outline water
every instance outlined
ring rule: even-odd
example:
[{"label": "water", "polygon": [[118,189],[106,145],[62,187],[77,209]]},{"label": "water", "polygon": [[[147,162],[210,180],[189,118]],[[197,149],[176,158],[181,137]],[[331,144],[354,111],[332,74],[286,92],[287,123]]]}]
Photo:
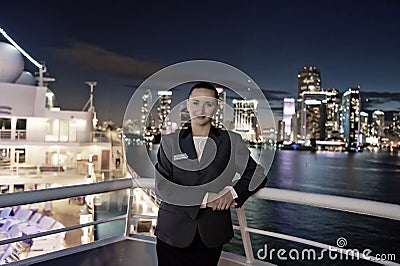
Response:
[{"label": "water", "polygon": [[[380,153],[361,153],[355,154],[332,152],[278,151],[268,175],[267,187],[281,188],[306,192],[336,195],[400,204],[400,163],[398,154]],[[251,198],[245,205],[247,220],[250,227],[291,235],[335,246],[338,238],[343,236],[347,241],[347,248],[357,249],[361,252],[366,249],[372,249],[371,256],[380,253],[395,254],[397,261],[400,261],[400,222],[324,209],[262,200]],[[254,254],[256,258],[258,249],[265,249],[266,243],[268,250],[282,248],[289,252],[292,248],[300,251],[310,246],[263,236],[251,234]],[[306,265],[325,264],[334,265],[353,264],[358,261],[344,260],[332,260],[325,254],[325,259],[320,261],[316,260],[292,261],[286,252],[287,260],[278,260],[276,252],[269,261],[281,265]],[[235,238],[223,249],[244,254],[240,236],[235,233]],[[360,261],[359,265],[366,265],[366,261]],[[232,212],[233,219],[236,220],[236,213]]]},{"label": "water", "polygon": [[317,193],[354,197],[382,201],[400,204],[400,158],[397,154],[381,153],[370,153],[366,152],[362,153],[320,152],[315,153],[303,151],[277,151],[273,164],[268,175],[268,181],[267,186],[272,187]]},{"label": "water", "polygon": [[[291,151],[277,151],[268,176],[267,187],[279,188],[307,192],[351,197],[400,204],[400,162],[398,153],[391,154],[386,152],[372,153],[356,153]],[[367,249],[373,250],[369,255],[384,254],[395,254],[397,263],[400,261],[400,223],[386,219],[317,208],[250,198],[245,205],[247,221],[250,227],[291,235],[335,246],[338,238],[343,237],[347,242],[346,248],[357,249],[361,252]],[[304,249],[311,248],[310,246],[259,235],[251,234],[254,255],[257,259],[257,250],[267,247],[267,251],[273,249],[285,249],[286,253],[282,257],[286,256],[287,260],[279,259],[276,253],[264,260],[280,265],[314,265],[318,264],[339,265],[351,264],[368,265],[365,260],[360,262],[352,260],[338,259],[332,261],[326,253],[323,260],[307,260],[297,261],[290,259],[288,252],[294,249],[300,252]],[[242,243],[239,232],[235,232],[235,238],[228,244],[224,246],[224,250],[244,254]],[[127,160],[137,160],[137,164],[143,165],[145,154],[134,147],[127,150]],[[151,161],[155,162],[155,156],[158,146],[150,151]],[[255,149],[251,149],[253,156],[257,156],[261,152]],[[232,211],[233,221],[237,224],[236,212]],[[315,252],[321,252],[316,247]],[[295,258],[297,253],[292,253]]]}]

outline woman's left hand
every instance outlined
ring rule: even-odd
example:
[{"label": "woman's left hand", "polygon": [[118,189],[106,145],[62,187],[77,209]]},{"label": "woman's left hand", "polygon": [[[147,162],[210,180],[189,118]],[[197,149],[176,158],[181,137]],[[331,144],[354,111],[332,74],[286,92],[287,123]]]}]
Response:
[{"label": "woman's left hand", "polygon": [[214,210],[212,211],[219,210],[226,210],[230,208],[235,207],[237,203],[234,200],[232,194],[229,189],[224,188],[223,190],[219,192],[216,199],[212,201],[207,204],[207,207],[210,207]]}]

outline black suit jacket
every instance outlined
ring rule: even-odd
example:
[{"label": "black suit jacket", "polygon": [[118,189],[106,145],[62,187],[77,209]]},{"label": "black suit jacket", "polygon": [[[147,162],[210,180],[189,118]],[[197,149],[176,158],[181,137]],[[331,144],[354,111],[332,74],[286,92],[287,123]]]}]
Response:
[{"label": "black suit jacket", "polygon": [[[192,242],[197,228],[204,243],[209,247],[217,247],[228,242],[233,237],[233,233],[230,210],[214,211],[210,208],[199,209],[206,192],[219,192],[226,186],[233,186],[238,196],[235,200],[240,208],[248,198],[258,189],[265,186],[267,180],[263,168],[253,160],[247,147],[239,135],[232,132],[212,127],[209,134],[200,162],[198,160],[193,141],[191,129],[186,129],[163,137],[158,152],[158,161],[156,165],[156,193],[163,201],[160,205],[155,233],[159,239],[173,246],[182,248],[187,246]],[[240,175],[240,179],[234,180],[236,172]]]}]

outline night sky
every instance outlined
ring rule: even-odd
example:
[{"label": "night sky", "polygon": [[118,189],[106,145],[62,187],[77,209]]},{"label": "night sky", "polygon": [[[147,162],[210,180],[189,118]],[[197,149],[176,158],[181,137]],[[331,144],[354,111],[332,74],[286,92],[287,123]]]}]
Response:
[{"label": "night sky", "polygon": [[[234,66],[246,73],[263,89],[273,109],[279,118],[283,97],[297,97],[297,71],[305,66],[314,66],[321,69],[322,88],[335,88],[342,92],[350,87],[361,86],[363,110],[400,111],[400,1],[281,1],[164,1],[159,3],[147,1],[90,1],[5,1],[1,3],[0,24],[15,41],[39,61],[45,61],[51,76],[57,80],[49,86],[55,93],[58,103],[62,109],[81,110],[90,95],[85,81],[95,80],[99,83],[95,88],[95,104],[100,121],[112,120],[121,125],[126,106],[135,89],[143,80],[156,71],[166,66],[187,60],[204,59],[220,61]],[[33,65],[26,62],[26,69],[36,71]]]}]

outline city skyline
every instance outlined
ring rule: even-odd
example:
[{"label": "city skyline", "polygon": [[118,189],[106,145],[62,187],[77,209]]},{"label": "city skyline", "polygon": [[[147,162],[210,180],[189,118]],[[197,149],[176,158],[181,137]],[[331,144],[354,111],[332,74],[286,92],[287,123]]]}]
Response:
[{"label": "city skyline", "polygon": [[[151,74],[168,65],[187,60],[204,59],[220,61],[233,65],[248,74],[264,91],[278,120],[281,119],[283,97],[297,97],[297,71],[305,66],[315,66],[321,70],[322,88],[336,88],[342,94],[350,87],[361,86],[362,110],[370,112],[379,109],[390,115],[392,111],[399,111],[400,102],[399,81],[396,75],[400,70],[398,66],[400,38],[397,33],[400,23],[397,13],[400,6],[396,1],[328,2],[322,8],[317,1],[289,2],[286,8],[277,2],[231,3],[216,3],[183,5],[176,2],[154,6],[142,3],[117,3],[111,7],[107,3],[89,2],[80,3],[78,7],[68,2],[53,3],[49,1],[42,1],[41,6],[31,7],[26,3],[5,3],[0,24],[14,39],[36,59],[45,61],[50,73],[57,81],[48,85],[54,92],[59,105],[64,109],[81,110],[89,96],[89,89],[84,81],[97,80],[94,103],[100,120],[113,120],[120,125],[126,105],[138,85]],[[35,68],[26,62],[26,68],[34,72]]]},{"label": "city skyline", "polygon": [[[374,110],[371,116],[361,109],[360,87],[350,88],[340,96],[336,89],[324,89],[319,86],[321,82],[319,69],[310,67],[300,70],[298,76],[298,99],[290,98],[283,98],[283,119],[277,121],[276,140],[284,144],[299,143],[309,146],[312,140],[316,141],[329,141],[324,144],[328,146],[328,142],[333,141],[334,146],[340,145],[337,141],[342,140],[348,150],[358,150],[361,146],[381,144],[385,146],[389,140],[396,145],[395,139],[399,134],[398,116],[400,112],[393,113],[393,119],[385,123],[383,111]],[[138,121],[127,119],[124,128],[131,134],[142,134],[147,135],[150,131],[156,134],[168,134],[180,128],[184,127],[189,118],[185,102],[172,103],[173,91],[160,91],[154,92],[156,97],[152,107],[154,111],[150,112],[148,99],[152,98],[150,90],[145,90],[142,97],[141,126],[145,131],[140,133]],[[266,142],[261,135],[268,134],[269,128],[258,124],[257,100],[252,98],[244,99],[233,97],[227,97],[232,100],[230,105],[226,100],[227,90],[218,87],[220,98],[220,106],[222,113],[215,115],[215,123],[217,127],[222,126],[240,133],[245,140]],[[225,105],[234,113],[224,111]],[[158,117],[158,122],[151,118]],[[172,108],[176,110],[171,113]],[[298,106],[296,110],[296,101]]]}]

